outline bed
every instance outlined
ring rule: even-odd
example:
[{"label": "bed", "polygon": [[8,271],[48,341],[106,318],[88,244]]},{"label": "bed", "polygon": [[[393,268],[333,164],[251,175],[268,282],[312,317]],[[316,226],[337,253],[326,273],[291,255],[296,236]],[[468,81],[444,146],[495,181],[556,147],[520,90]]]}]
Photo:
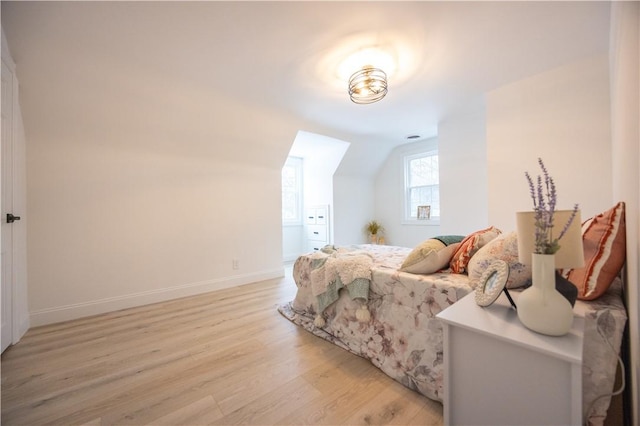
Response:
[{"label": "bed", "polygon": [[[300,256],[293,266],[293,277],[298,288],[294,300],[278,307],[279,311],[288,319],[312,333],[370,361],[393,379],[433,400],[443,401],[443,349],[442,326],[436,315],[474,290],[469,274],[445,271],[428,274],[418,274],[399,271],[400,266],[411,252],[410,248],[376,245],[356,245],[347,247],[329,247],[325,250]],[[573,312],[585,317],[585,343],[583,351],[583,416],[592,424],[601,424],[606,416],[611,397],[598,398],[603,394],[611,394],[614,384],[619,350],[627,317],[622,301],[621,284],[617,282],[595,301],[577,301]],[[318,301],[317,272],[332,257],[349,257],[348,262],[356,262],[354,258],[369,258],[370,278],[368,292],[364,297],[361,288],[357,289],[344,285],[331,289],[334,294],[328,300]],[[361,279],[356,273],[344,282]]]}]

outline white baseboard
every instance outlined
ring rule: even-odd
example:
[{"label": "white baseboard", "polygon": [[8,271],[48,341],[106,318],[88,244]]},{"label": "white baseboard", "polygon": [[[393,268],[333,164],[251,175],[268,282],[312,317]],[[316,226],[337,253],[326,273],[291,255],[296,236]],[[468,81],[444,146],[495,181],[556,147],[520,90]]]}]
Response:
[{"label": "white baseboard", "polygon": [[91,301],[34,311],[30,312],[30,326],[36,326],[45,325],[94,315],[181,298],[256,282],[271,279],[284,277],[284,268],[278,268],[273,270],[250,274],[238,275],[183,285],[160,289]]},{"label": "white baseboard", "polygon": [[13,336],[12,344],[17,344],[19,341],[29,329],[30,325],[28,316],[19,319],[17,324],[13,331]]}]

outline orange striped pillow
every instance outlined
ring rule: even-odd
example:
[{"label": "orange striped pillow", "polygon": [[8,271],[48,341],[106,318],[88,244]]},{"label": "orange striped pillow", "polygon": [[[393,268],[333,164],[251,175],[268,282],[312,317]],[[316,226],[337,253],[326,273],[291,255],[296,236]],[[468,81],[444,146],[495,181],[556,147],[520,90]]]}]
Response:
[{"label": "orange striped pillow", "polygon": [[464,273],[471,258],[479,249],[501,234],[501,231],[493,226],[473,233],[465,237],[461,242],[459,246],[454,253],[450,262],[450,268],[453,273]]},{"label": "orange striped pillow", "polygon": [[578,299],[585,300],[593,300],[604,294],[619,273],[626,260],[626,245],[625,206],[624,202],[619,202],[613,208],[585,221],[582,225],[582,229],[585,263],[585,267],[565,270],[562,275],[574,284],[578,289]]}]

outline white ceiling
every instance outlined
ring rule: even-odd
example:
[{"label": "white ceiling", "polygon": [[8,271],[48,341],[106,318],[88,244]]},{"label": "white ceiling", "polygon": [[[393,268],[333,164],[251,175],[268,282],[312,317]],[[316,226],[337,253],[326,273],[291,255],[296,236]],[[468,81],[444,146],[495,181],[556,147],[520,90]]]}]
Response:
[{"label": "white ceiling", "polygon": [[[23,104],[27,104],[27,112],[41,121],[66,108],[78,119],[94,125],[101,119],[85,109],[71,111],[79,93],[90,93],[96,105],[109,105],[109,98],[120,97],[119,106],[135,117],[140,114],[139,98],[161,98],[163,93],[186,97],[195,93],[225,100],[228,109],[237,106],[247,110],[277,112],[297,119],[330,135],[352,142],[364,141],[388,149],[405,141],[407,135],[435,136],[438,122],[458,110],[482,104],[484,92],[585,57],[608,51],[609,6],[607,2],[90,2],[2,2],[2,25],[18,68]],[[334,75],[337,58],[361,44],[375,43],[392,50],[403,62],[397,75],[390,77],[388,97],[373,105],[355,105],[349,100],[345,82],[336,83]],[[242,127],[226,131],[257,132],[261,129]],[[95,106],[95,115],[116,114]],[[43,94],[56,98],[56,104],[48,104]]]}]

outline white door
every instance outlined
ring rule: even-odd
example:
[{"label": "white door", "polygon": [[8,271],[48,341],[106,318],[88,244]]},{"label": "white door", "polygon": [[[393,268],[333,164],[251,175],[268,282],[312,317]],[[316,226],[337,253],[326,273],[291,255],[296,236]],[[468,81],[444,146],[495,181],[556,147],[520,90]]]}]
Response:
[{"label": "white door", "polygon": [[1,340],[1,350],[4,351],[13,341],[13,326],[12,322],[13,316],[12,308],[13,264],[12,258],[13,250],[13,237],[12,224],[7,222],[7,214],[13,214],[13,155],[12,151],[13,133],[12,113],[13,105],[13,74],[3,59],[1,74],[2,85],[1,90],[2,97],[1,114],[1,178],[1,226],[1,265],[2,269],[1,280],[1,328],[0,332]]}]

